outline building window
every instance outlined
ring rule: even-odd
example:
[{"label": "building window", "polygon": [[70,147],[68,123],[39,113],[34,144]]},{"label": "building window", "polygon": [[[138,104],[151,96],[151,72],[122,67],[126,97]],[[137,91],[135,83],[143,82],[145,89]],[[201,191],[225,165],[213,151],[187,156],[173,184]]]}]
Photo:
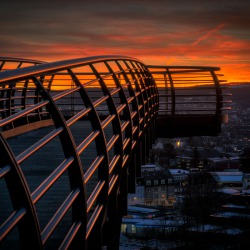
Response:
[{"label": "building window", "polygon": [[151,181],[149,180],[147,180],[146,183],[147,186],[150,186],[151,185]]},{"label": "building window", "polygon": [[158,185],[158,180],[154,180],[154,185]]},{"label": "building window", "polygon": [[136,234],[136,229],[135,225],[132,224],[132,228],[131,232],[132,230],[132,234]]},{"label": "building window", "polygon": [[161,189],[161,191],[165,191],[165,186],[162,186]]},{"label": "building window", "polygon": [[154,191],[158,191],[158,188],[156,187],[155,186]]},{"label": "building window", "polygon": [[161,179],[161,184],[165,184],[165,179],[163,179],[162,181]]}]

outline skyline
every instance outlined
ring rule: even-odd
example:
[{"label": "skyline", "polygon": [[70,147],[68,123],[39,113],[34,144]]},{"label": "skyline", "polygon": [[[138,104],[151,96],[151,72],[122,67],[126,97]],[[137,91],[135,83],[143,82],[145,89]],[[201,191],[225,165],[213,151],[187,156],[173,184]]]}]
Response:
[{"label": "skyline", "polygon": [[87,1],[73,0],[69,2],[64,0],[58,1],[39,0],[35,2],[31,0],[22,1],[14,0],[2,0],[0,14],[2,18],[0,26],[0,40],[1,56],[20,57],[48,61],[54,61],[98,55],[115,54],[130,56],[137,58],[148,64],[195,66],[217,66],[221,68],[220,73],[225,74],[222,78],[230,82],[234,81],[243,82],[250,81],[250,1],[245,0],[197,1],[199,0],[185,1],[152,0],[121,1],[109,0],[105,1],[97,0]]}]

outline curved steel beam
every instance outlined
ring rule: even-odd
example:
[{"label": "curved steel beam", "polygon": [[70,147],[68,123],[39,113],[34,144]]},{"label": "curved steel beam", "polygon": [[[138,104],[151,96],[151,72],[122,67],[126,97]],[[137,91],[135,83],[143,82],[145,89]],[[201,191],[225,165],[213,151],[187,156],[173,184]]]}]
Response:
[{"label": "curved steel beam", "polygon": [[[13,154],[16,145],[9,146],[8,152],[12,155],[13,161],[22,174],[18,178],[19,183],[27,178],[23,172],[22,164],[40,165],[32,161],[51,143],[59,139],[64,156],[42,183],[33,191],[28,188],[24,189],[23,194],[30,202],[29,206],[35,210],[40,201],[44,198],[51,189],[56,187],[58,181],[67,170],[70,186],[70,193],[65,193],[66,197],[60,206],[42,229],[32,229],[37,236],[35,249],[42,249],[51,242],[51,237],[67,213],[71,208],[72,214],[71,226],[66,235],[61,235],[59,247],[65,249],[69,248],[78,249],[100,249],[104,245],[111,249],[115,243],[112,237],[106,237],[108,232],[116,236],[115,245],[118,247],[121,218],[126,212],[126,205],[128,186],[127,182],[130,159],[137,153],[142,142],[149,143],[144,137],[148,135],[148,131],[153,125],[158,111],[157,94],[154,80],[147,68],[141,61],[133,58],[121,56],[101,56],[95,57],[40,64],[35,66],[0,72],[1,111],[0,128],[2,138],[0,146],[8,145],[8,137],[6,132],[16,129],[22,130],[23,126],[33,127],[36,121],[51,120],[50,131],[38,137],[37,141],[17,154]],[[18,225],[19,231],[25,231],[27,217],[31,218],[29,209],[21,210],[16,214],[17,208],[13,205],[14,211],[13,220],[6,219],[5,223],[1,225],[2,229],[0,237],[7,240],[10,231]],[[7,164],[1,153],[0,160],[0,175],[2,180],[12,180],[13,164]],[[91,123],[91,130],[82,138],[73,135],[74,131],[74,126],[85,120]],[[96,146],[96,156],[86,170],[84,156],[92,144]],[[68,101],[72,95],[77,96],[75,100],[77,108],[70,116],[64,115],[67,110]],[[7,187],[14,203],[20,198],[11,185]],[[35,225],[44,224],[39,217],[34,216],[30,223]],[[24,248],[29,244],[26,239],[21,233],[21,242]],[[57,157],[53,152],[45,151],[47,157]],[[4,230],[7,222],[10,230]]]},{"label": "curved steel beam", "polygon": [[[8,60],[15,62],[20,61],[16,69],[0,72],[0,150],[0,181],[6,180],[7,189],[12,201],[12,212],[0,226],[0,236],[1,242],[8,238],[12,230],[18,226],[21,238],[20,243],[25,248],[29,247],[28,234],[34,234],[32,248],[42,249],[53,240],[52,235],[57,230],[69,211],[71,211],[71,221],[67,233],[61,235],[57,247],[63,249],[101,249],[103,245],[111,249],[118,248],[119,238],[119,230],[122,216],[126,214],[128,189],[134,187],[135,176],[140,174],[140,165],[145,162],[150,146],[155,141],[156,119],[164,114],[164,118],[192,117],[207,114],[217,117],[222,114],[223,108],[222,88],[215,72],[218,67],[154,66],[147,66],[135,58],[115,55],[74,59],[50,63],[14,58]],[[45,224],[36,213],[37,205],[54,187],[57,191],[58,180],[67,173],[70,190],[63,194],[64,200]],[[62,148],[62,155],[51,171],[37,187],[31,191],[25,173],[25,167],[40,166],[33,160],[42,156],[49,160],[57,157],[55,147],[50,152],[45,148],[50,144],[57,143],[58,148]],[[16,152],[16,145],[9,143],[11,136],[28,136],[27,131],[36,131],[38,135],[35,142],[31,142],[27,148],[21,148],[21,152]],[[161,82],[170,81],[170,94],[163,94],[165,102],[161,100]],[[75,135],[74,127],[79,125],[81,130],[79,134]],[[20,68],[22,63],[29,63],[35,66]],[[87,164],[86,156],[91,158],[91,162]],[[8,59],[0,58],[2,62]],[[95,151],[91,148],[94,143]],[[192,95],[186,91],[193,91]],[[87,124],[91,124],[89,130]],[[42,128],[48,126],[48,130]],[[28,225],[29,229],[24,233]]]}]

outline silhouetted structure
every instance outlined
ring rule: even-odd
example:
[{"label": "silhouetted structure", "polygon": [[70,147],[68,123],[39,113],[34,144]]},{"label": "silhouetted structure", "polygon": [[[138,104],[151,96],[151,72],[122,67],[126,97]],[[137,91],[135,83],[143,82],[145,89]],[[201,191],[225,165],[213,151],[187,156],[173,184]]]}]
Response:
[{"label": "silhouetted structure", "polygon": [[[221,87],[215,73],[220,68],[202,67],[175,67],[147,66],[137,59],[123,56],[97,56],[95,57],[70,60],[51,63],[13,58],[0,58],[0,169],[2,202],[0,237],[2,248],[20,246],[24,249],[58,248],[63,249],[100,249],[103,245],[111,249],[118,249],[121,219],[127,212],[127,193],[135,190],[135,177],[140,175],[140,166],[145,163],[150,148],[157,136],[166,137],[198,135],[217,135],[220,131],[220,126],[226,117],[223,113],[223,100]],[[177,91],[184,91],[178,96]],[[197,79],[201,73],[201,80]],[[15,230],[19,230],[19,237]]]}]

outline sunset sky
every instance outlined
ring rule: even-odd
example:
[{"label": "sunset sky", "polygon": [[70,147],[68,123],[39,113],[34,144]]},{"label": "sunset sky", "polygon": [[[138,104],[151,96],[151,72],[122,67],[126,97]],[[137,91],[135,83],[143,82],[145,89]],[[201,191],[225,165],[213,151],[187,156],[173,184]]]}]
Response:
[{"label": "sunset sky", "polygon": [[0,7],[0,56],[20,57],[48,61],[54,61],[98,55],[113,54],[132,56],[142,60],[147,64],[174,65],[186,65],[217,66],[222,68],[221,72],[225,75],[224,79],[231,81],[250,81],[250,0],[177,0],[173,1],[165,0],[130,0],[126,1],[114,0],[1,0]]}]

